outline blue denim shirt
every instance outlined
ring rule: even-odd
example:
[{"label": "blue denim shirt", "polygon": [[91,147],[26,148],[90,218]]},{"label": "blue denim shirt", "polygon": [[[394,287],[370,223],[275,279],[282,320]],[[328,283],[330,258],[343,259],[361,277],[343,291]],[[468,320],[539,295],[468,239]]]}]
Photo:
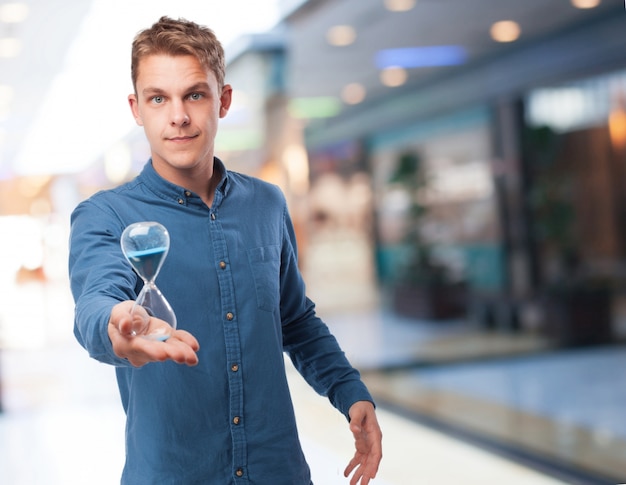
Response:
[{"label": "blue denim shirt", "polygon": [[[316,315],[314,305],[306,296],[305,287],[298,268],[296,242],[285,200],[278,188],[254,178],[227,171],[217,158],[214,167],[222,177],[210,209],[196,194],[162,179],[148,162],[139,177],[115,189],[98,193],[82,203],[72,213],[69,270],[75,303],[75,336],[93,358],[115,366],[123,406],[127,416],[126,457],[122,484],[212,484],[309,485],[311,476],[300,446],[284,366],[284,351],[288,354],[301,374],[318,393],[328,396],[332,404],[346,416],[351,405],[360,400],[372,400],[357,371],[351,367],[326,325]],[[200,341],[199,363],[195,368],[170,362],[151,363],[137,369],[114,354],[106,329],[112,307],[122,300],[135,299],[143,284],[122,255],[119,239],[128,224],[144,220],[161,222],[168,230],[172,245],[156,281],[177,315],[178,327],[190,332]]]}]

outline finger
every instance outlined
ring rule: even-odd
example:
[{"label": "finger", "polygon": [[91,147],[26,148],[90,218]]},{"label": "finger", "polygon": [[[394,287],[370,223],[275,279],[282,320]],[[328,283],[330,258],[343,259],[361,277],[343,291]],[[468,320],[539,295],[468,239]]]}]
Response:
[{"label": "finger", "polygon": [[115,326],[119,333],[124,336],[131,336],[132,332],[132,319],[130,314],[123,314],[119,316],[119,317]]},{"label": "finger", "polygon": [[119,357],[125,359],[135,367],[140,367],[150,361],[142,352],[139,352],[133,348],[133,343],[139,339],[130,338],[121,334],[118,328],[114,325],[110,324],[109,338],[111,339],[114,353]]},{"label": "finger", "polygon": [[156,361],[164,361],[169,358],[169,354],[164,343],[159,341],[145,338],[132,338],[129,342],[132,353],[137,356],[142,356],[147,362]]},{"label": "finger", "polygon": [[131,327],[130,332],[131,336],[141,335],[145,334],[150,324],[150,317],[147,313],[143,307],[137,306],[131,314]]},{"label": "finger", "polygon": [[344,477],[348,477],[357,466],[360,462],[360,460],[358,457],[359,453],[355,453],[355,455],[349,463],[344,471]]},{"label": "finger", "polygon": [[121,334],[128,337],[143,334],[149,325],[150,319],[149,315],[143,307],[136,305],[131,301],[124,301],[114,308],[114,314],[112,311],[112,321],[116,322],[117,328]]},{"label": "finger", "polygon": [[354,473],[350,482],[350,485],[356,485],[359,481],[363,475],[362,467],[358,467]]},{"label": "finger", "polygon": [[171,337],[166,342],[162,342],[165,347],[169,357],[171,359],[177,363],[182,364],[186,364],[192,366],[198,364],[198,357],[194,349],[185,342],[175,337]]},{"label": "finger", "polygon": [[178,339],[188,345],[192,349],[196,352],[199,350],[199,343],[193,335],[188,332],[184,330],[174,330],[171,337]]},{"label": "finger", "polygon": [[351,421],[349,428],[355,438],[359,438],[361,435],[363,431],[362,427],[361,427],[360,423],[355,420]]}]

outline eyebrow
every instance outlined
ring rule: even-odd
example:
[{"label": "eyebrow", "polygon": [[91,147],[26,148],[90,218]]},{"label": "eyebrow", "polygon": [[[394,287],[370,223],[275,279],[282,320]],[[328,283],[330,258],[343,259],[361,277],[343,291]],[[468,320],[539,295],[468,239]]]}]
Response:
[{"label": "eyebrow", "polygon": [[[199,82],[186,88],[183,92],[187,93],[202,90],[200,91],[205,91],[209,92],[210,88],[209,84],[204,82]],[[145,96],[152,95],[159,95],[168,94],[163,89],[156,87],[151,87],[149,86],[142,90],[142,94]]]}]

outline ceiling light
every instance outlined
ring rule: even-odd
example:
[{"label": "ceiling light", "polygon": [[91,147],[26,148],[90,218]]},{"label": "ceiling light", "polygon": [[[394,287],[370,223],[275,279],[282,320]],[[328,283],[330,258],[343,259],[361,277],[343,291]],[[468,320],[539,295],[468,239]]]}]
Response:
[{"label": "ceiling light", "polygon": [[19,53],[21,46],[19,39],[10,37],[5,38],[0,38],[0,58],[11,58],[16,57]]},{"label": "ceiling light", "polygon": [[352,26],[346,25],[338,25],[329,29],[327,33],[327,40],[329,44],[336,46],[347,46],[351,44],[355,41],[356,37],[356,32]]},{"label": "ceiling light", "polygon": [[352,105],[358,104],[362,102],[365,98],[366,94],[366,90],[364,86],[358,83],[350,83],[343,88],[341,95],[342,100],[346,103]]},{"label": "ceiling light", "polygon": [[589,9],[597,7],[601,2],[601,0],[571,0],[572,5],[577,8],[582,9]]},{"label": "ceiling light", "polygon": [[411,10],[415,5],[415,0],[384,0],[385,7],[390,11],[395,12],[403,12]]},{"label": "ceiling light", "polygon": [[521,28],[516,22],[512,21],[504,20],[506,21],[500,21],[493,24],[490,30],[491,35],[494,40],[498,42],[511,42],[516,41],[519,37],[521,32]]},{"label": "ceiling light", "polygon": [[0,21],[6,23],[21,23],[26,19],[28,15],[29,9],[28,5],[21,3],[8,3],[0,6]]},{"label": "ceiling light", "polygon": [[402,85],[407,81],[408,75],[405,69],[401,67],[396,66],[392,66],[384,69],[381,71],[380,76],[381,81],[385,86],[392,87],[397,87]]},{"label": "ceiling light", "polygon": [[463,47],[454,45],[442,45],[440,46],[412,47],[404,48],[387,49],[379,51],[376,55],[376,64],[379,69],[383,69],[389,67],[400,67],[409,68],[441,66],[456,65],[464,63],[467,57],[467,53]]}]

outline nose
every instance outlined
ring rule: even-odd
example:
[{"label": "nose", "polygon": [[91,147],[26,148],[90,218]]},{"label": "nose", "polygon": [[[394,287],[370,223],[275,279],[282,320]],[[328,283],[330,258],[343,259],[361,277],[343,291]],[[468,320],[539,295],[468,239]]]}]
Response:
[{"label": "nose", "polygon": [[188,114],[183,103],[172,103],[171,122],[171,126],[186,126],[191,121]]}]

